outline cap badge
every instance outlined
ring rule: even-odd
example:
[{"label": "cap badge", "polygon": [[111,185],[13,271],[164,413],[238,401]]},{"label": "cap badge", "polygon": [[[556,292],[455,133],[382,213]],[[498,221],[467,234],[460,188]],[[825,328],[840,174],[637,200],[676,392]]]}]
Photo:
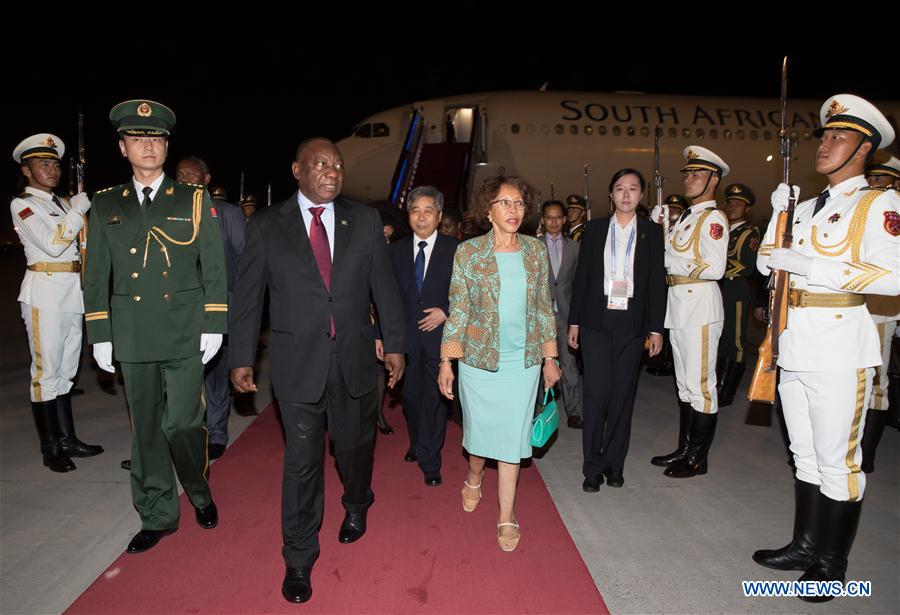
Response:
[{"label": "cap badge", "polygon": [[688,159],[694,159],[699,158],[699,156],[693,149],[689,149],[687,155]]},{"label": "cap badge", "polygon": [[152,110],[150,106],[145,102],[137,107],[137,112],[140,117],[148,117],[152,115]]},{"label": "cap badge", "polygon": [[827,113],[826,114],[826,118],[830,119],[835,115],[840,115],[844,114],[849,111],[849,108],[843,105],[836,100],[834,100],[831,104]]},{"label": "cap badge", "polygon": [[57,146],[55,142],[52,138],[48,136],[44,141],[44,145],[51,148],[56,148]]}]

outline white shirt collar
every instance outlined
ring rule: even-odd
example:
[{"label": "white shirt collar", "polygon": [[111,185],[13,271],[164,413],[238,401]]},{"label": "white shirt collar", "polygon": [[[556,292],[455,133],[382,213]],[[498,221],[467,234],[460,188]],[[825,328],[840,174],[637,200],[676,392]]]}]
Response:
[{"label": "white shirt collar", "polygon": [[[150,197],[151,201],[155,200],[156,195],[166,175],[163,173],[149,185],[151,189]],[[143,192],[144,184],[140,183],[137,179],[133,177],[133,183],[139,203],[142,202],[144,197]]]},{"label": "white shirt collar", "polygon": [[699,203],[694,204],[689,208],[694,212],[699,211],[708,207],[716,207],[716,200],[709,200]]},{"label": "white shirt collar", "polygon": [[298,190],[298,197],[299,205],[305,212],[311,207],[324,207],[328,211],[333,211],[334,207],[334,202],[319,204],[314,203],[305,196],[302,192]]},{"label": "white shirt collar", "polygon": [[741,221],[737,222],[730,225],[730,230],[733,230],[747,223],[746,219]]},{"label": "white shirt collar", "polygon": [[429,237],[424,240],[420,238],[414,233],[412,239],[413,239],[414,247],[418,248],[418,244],[422,241],[426,241],[428,247],[433,246],[436,240],[437,230],[435,230]]},{"label": "white shirt collar", "polygon": [[52,200],[54,194],[37,188],[35,188],[27,185],[24,191],[28,193],[45,199]]},{"label": "white shirt collar", "polygon": [[839,194],[854,188],[867,187],[868,183],[865,179],[864,175],[857,175],[841,182],[835,186],[829,186],[828,188],[831,198],[835,197]]}]

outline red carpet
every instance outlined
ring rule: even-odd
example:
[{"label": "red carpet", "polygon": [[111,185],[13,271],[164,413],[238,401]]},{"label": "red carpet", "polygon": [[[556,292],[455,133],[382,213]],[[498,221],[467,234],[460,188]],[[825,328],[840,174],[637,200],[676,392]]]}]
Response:
[{"label": "red carpet", "polygon": [[514,553],[503,553],[496,543],[496,469],[486,471],[483,502],[474,513],[462,512],[459,494],[465,475],[465,461],[461,453],[461,430],[449,423],[442,471],[445,483],[438,488],[424,486],[418,466],[402,461],[408,442],[401,413],[394,409],[387,414],[397,433],[389,436],[378,435],[373,483],[376,500],[369,512],[367,535],[357,543],[340,545],[336,537],[344,512],[340,502],[342,490],[332,458],[326,457],[325,519],[320,533],[321,555],[313,571],[313,597],[305,605],[291,605],[281,597],[280,586],[284,574],[279,517],[283,440],[276,412],[269,406],[212,467],[211,484],[220,515],[220,525],[212,531],[198,528],[188,499],[181,497],[181,528],[146,554],[120,556],[73,604],[67,613],[598,613],[608,612],[535,467],[522,470],[517,499],[517,516],[523,530],[520,546]]}]

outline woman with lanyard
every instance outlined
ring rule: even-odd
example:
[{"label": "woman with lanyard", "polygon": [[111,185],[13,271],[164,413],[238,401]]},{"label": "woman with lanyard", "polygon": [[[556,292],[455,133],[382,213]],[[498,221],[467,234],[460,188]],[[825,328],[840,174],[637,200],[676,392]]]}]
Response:
[{"label": "woman with lanyard", "polygon": [[663,238],[661,227],[648,220],[636,217],[636,212],[647,183],[638,171],[626,168],[614,173],[609,186],[613,214],[608,218],[590,222],[583,233],[569,316],[568,342],[574,349],[581,347],[584,364],[583,490],[594,493],[605,480],[610,487],[620,487],[624,484],[623,469],[629,442],[634,399],[645,339],[651,357],[662,350],[666,297]]}]

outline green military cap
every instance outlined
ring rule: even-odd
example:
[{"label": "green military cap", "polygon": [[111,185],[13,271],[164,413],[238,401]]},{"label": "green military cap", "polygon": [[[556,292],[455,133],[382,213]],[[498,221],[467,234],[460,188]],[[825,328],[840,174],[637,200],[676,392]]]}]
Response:
[{"label": "green military cap", "polygon": [[755,197],[750,188],[743,184],[737,183],[733,183],[726,188],[725,195],[726,200],[733,199],[737,199],[746,202],[748,206],[753,206],[755,203]]},{"label": "green military cap", "polygon": [[665,198],[664,203],[669,206],[675,206],[683,208],[687,208],[688,206],[687,200],[682,195],[676,194],[671,194]]},{"label": "green military cap", "polygon": [[252,206],[257,207],[257,198],[252,194],[247,194],[241,202],[241,206]]},{"label": "green military cap", "polygon": [[109,116],[110,120],[120,136],[164,136],[168,137],[174,128],[176,121],[175,113],[168,107],[155,101],[141,99],[122,102],[113,107]]},{"label": "green military cap", "polygon": [[216,200],[227,200],[227,192],[225,188],[221,186],[216,186],[212,188],[211,193],[212,198]]},{"label": "green military cap", "polygon": [[586,210],[586,204],[584,198],[576,194],[572,194],[567,197],[566,202],[566,209],[575,208],[579,209]]}]

